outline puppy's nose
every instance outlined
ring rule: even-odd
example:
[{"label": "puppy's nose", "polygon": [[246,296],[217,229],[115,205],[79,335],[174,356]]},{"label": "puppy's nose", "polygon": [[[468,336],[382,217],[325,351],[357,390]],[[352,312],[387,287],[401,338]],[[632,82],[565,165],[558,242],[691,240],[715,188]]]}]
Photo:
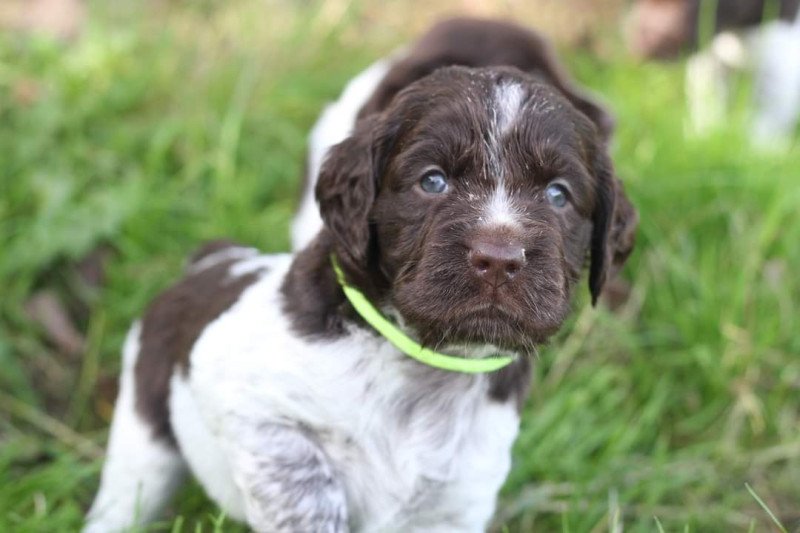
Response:
[{"label": "puppy's nose", "polygon": [[525,249],[514,240],[502,239],[480,238],[472,241],[469,253],[469,261],[474,272],[480,278],[496,288],[513,279],[523,267],[525,262]]}]

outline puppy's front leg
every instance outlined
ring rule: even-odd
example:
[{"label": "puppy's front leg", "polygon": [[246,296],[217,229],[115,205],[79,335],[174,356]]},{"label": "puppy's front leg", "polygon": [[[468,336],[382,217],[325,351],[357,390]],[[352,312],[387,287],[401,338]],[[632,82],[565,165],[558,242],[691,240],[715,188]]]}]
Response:
[{"label": "puppy's front leg", "polygon": [[247,521],[256,532],[307,532],[344,533],[348,530],[346,497],[342,484],[321,448],[299,428],[281,424],[264,424],[238,432],[232,449],[234,477],[244,496]]}]

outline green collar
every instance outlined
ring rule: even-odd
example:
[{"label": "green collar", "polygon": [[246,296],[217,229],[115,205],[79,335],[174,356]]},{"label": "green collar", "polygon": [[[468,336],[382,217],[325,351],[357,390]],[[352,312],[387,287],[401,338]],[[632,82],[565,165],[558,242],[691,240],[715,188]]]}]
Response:
[{"label": "green collar", "polygon": [[514,357],[506,356],[495,356],[478,359],[471,359],[439,353],[426,348],[413,340],[395,325],[385,318],[359,290],[347,284],[342,271],[336,259],[332,254],[331,259],[337,279],[349,301],[359,315],[379,333],[397,348],[407,355],[426,365],[444,370],[469,374],[486,373],[495,371],[505,367],[514,361]]}]

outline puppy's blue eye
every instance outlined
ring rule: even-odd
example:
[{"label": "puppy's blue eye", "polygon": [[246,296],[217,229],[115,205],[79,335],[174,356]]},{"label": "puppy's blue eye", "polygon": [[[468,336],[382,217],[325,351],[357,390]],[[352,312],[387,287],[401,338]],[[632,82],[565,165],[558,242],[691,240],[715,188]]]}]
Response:
[{"label": "puppy's blue eye", "polygon": [[420,181],[420,186],[422,190],[428,193],[435,194],[443,193],[448,187],[447,180],[441,171],[436,170],[430,171],[423,176]]},{"label": "puppy's blue eye", "polygon": [[563,208],[567,203],[569,199],[568,196],[568,192],[565,186],[558,183],[551,183],[545,190],[545,195],[548,203],[557,208]]}]

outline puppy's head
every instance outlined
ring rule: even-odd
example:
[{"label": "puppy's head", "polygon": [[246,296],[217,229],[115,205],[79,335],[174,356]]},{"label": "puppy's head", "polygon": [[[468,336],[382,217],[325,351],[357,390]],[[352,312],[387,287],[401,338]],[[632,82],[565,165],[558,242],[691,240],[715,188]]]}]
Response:
[{"label": "puppy's head", "polygon": [[513,68],[472,69],[452,67],[441,69],[401,91],[385,111],[362,120],[351,137],[332,149],[321,171],[317,189],[323,221],[333,237],[334,249],[350,282],[359,287],[380,304],[394,308],[426,345],[493,345],[510,350],[523,350],[543,341],[559,327],[567,314],[570,297],[585,261],[590,257],[589,286],[595,301],[614,261],[621,263],[630,251],[635,215],[613,174],[611,162],[595,125],[552,88]]}]

